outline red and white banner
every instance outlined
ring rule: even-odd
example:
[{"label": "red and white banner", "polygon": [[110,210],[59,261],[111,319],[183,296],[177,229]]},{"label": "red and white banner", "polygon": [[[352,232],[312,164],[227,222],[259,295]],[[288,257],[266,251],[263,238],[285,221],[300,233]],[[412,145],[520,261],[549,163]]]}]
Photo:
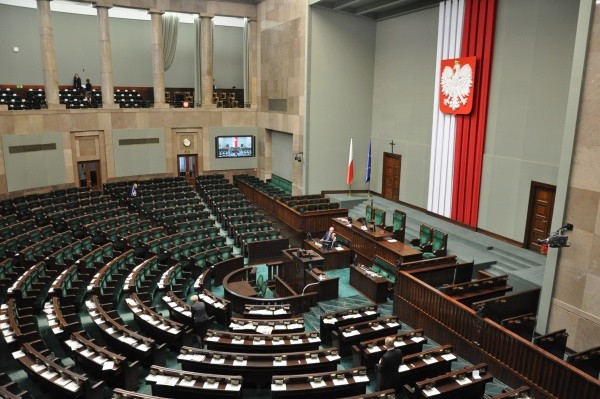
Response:
[{"label": "red and white banner", "polygon": [[475,56],[441,60],[440,77],[440,111],[447,114],[469,114],[473,106],[474,80],[476,69],[476,58]]},{"label": "red and white banner", "polygon": [[351,137],[350,144],[349,157],[347,173],[347,185],[351,185],[353,181],[354,174],[353,159],[353,150],[352,139]]}]

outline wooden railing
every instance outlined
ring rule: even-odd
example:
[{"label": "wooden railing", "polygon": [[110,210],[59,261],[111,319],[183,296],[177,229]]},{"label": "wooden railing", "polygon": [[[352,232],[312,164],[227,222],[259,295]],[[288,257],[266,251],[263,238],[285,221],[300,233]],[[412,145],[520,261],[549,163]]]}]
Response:
[{"label": "wooden railing", "polygon": [[405,272],[399,272],[396,293],[394,300],[394,312],[402,320],[410,325],[416,325],[424,329],[429,337],[437,341],[454,345],[462,356],[474,364],[484,362],[489,364],[490,370],[495,377],[511,386],[529,385],[532,389],[532,396],[538,398],[567,398],[590,399],[600,397],[600,385],[599,381],[535,346],[530,342],[505,329],[494,321],[477,316],[475,311],[463,305]]},{"label": "wooden railing", "polygon": [[348,213],[348,209],[342,208],[312,211],[301,213],[281,202],[256,189],[245,182],[238,179],[237,183],[239,191],[255,204],[276,217],[297,232],[301,233],[314,232],[322,232],[326,230],[330,227],[332,218],[343,217],[347,217]]}]

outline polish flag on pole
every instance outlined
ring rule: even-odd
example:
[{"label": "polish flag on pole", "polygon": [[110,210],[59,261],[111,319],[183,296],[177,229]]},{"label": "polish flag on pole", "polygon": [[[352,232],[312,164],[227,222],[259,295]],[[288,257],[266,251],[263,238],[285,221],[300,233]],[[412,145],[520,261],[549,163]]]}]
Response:
[{"label": "polish flag on pole", "polygon": [[352,184],[354,175],[353,158],[353,152],[352,139],[351,137],[350,144],[349,157],[347,175],[347,184],[350,185]]}]

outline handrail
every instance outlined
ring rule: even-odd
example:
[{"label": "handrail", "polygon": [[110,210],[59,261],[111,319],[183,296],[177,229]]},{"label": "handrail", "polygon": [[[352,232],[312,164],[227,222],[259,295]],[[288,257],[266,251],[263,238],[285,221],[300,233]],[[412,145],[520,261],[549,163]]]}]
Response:
[{"label": "handrail", "polygon": [[600,397],[600,381],[590,376],[541,349],[489,319],[478,316],[475,311],[449,297],[406,272],[401,271],[398,276],[396,295],[394,303],[394,313],[399,315],[402,320],[411,325],[417,324],[426,330],[432,339],[445,341],[465,350],[460,353],[472,363],[487,362],[493,375],[502,376],[502,380],[510,385],[531,385],[535,398],[556,398],[575,397],[579,399],[590,399]]}]

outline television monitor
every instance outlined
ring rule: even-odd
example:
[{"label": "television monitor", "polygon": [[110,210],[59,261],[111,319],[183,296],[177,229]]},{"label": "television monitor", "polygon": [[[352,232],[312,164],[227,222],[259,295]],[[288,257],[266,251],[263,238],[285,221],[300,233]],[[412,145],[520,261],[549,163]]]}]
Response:
[{"label": "television monitor", "polygon": [[236,136],[217,136],[215,139],[216,158],[222,159],[223,158],[246,158],[255,156],[255,136],[251,135],[240,135]]}]

